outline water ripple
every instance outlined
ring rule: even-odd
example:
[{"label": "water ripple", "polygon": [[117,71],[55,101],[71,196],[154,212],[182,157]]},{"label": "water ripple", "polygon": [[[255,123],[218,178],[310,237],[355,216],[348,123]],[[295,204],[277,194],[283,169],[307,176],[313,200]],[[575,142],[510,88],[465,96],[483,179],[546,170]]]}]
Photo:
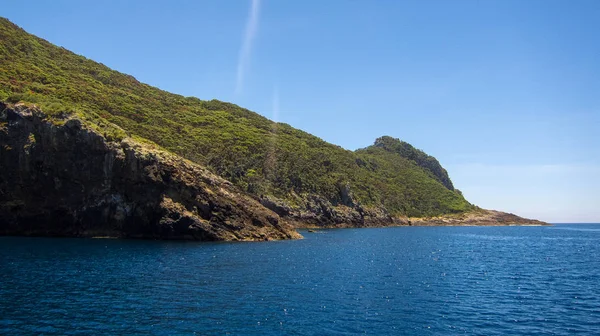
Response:
[{"label": "water ripple", "polygon": [[600,334],[600,234],[600,226],[492,227],[404,228],[341,230],[328,230],[321,234],[305,234],[306,240],[260,243],[207,244],[172,242],[25,238],[0,238],[0,334],[88,335],[93,334],[163,335],[190,334],[294,335],[399,334],[428,335],[540,335]]}]

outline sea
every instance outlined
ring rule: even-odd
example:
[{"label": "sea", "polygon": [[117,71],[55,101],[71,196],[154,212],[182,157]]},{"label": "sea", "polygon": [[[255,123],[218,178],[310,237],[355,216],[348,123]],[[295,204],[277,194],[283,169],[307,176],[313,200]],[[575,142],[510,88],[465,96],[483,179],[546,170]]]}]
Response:
[{"label": "sea", "polygon": [[0,237],[0,335],[434,335],[600,335],[600,224],[559,224],[547,227],[520,226],[502,227],[408,227],[322,230],[315,232],[301,231],[305,238],[301,240],[245,243],[212,243],[136,240]]}]

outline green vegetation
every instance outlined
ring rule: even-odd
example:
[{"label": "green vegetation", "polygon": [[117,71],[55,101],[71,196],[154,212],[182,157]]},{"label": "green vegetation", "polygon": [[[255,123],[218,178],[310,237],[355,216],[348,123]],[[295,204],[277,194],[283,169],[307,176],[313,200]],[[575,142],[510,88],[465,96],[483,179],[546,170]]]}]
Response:
[{"label": "green vegetation", "polygon": [[388,136],[384,136],[377,139],[374,146],[399,154],[403,157],[413,161],[430,173],[430,176],[436,179],[440,182],[447,188],[454,191],[454,187],[449,177],[447,172],[434,157],[428,155],[422,151],[415,148],[410,144]]},{"label": "green vegetation", "polygon": [[66,113],[75,113],[91,125],[104,131],[108,139],[119,140],[128,135],[149,140],[192,161],[205,165],[242,189],[254,195],[272,195],[297,205],[308,194],[319,194],[335,204],[342,203],[341,187],[349,185],[355,199],[364,206],[385,206],[390,213],[397,215],[423,216],[462,212],[473,208],[453,186],[445,171],[435,159],[405,143],[388,137],[380,138],[374,146],[354,152],[335,146],[307,133],[282,123],[275,123],[253,112],[235,105],[216,100],[206,101],[169,93],[139,82],[131,76],[120,73],[27,33],[7,20],[0,17],[0,99],[14,103],[19,101],[38,104],[49,116]]}]

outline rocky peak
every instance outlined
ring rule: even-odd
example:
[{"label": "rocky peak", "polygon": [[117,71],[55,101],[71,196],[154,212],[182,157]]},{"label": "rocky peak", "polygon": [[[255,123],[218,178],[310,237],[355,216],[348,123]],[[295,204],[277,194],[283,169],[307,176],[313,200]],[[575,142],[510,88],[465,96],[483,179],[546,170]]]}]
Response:
[{"label": "rocky peak", "polygon": [[399,139],[388,136],[383,136],[375,140],[374,146],[390,152],[398,154],[407,159],[414,161],[419,166],[427,171],[436,179],[445,186],[448,190],[454,190],[454,187],[449,177],[447,172],[435,158],[414,147],[410,144]]}]

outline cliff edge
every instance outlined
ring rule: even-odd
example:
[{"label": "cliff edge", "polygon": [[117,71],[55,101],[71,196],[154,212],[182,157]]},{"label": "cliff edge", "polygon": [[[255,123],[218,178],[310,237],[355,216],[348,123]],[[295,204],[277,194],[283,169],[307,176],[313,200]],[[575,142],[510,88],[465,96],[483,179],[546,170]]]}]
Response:
[{"label": "cliff edge", "polygon": [[227,181],[211,173],[199,165],[162,150],[157,146],[130,138],[112,139],[96,127],[73,115],[54,116],[50,118],[35,106],[0,104],[0,162],[2,169],[0,176],[0,235],[71,236],[89,237],[102,236],[140,238],[244,241],[301,238],[291,225],[250,197],[241,193]]}]

